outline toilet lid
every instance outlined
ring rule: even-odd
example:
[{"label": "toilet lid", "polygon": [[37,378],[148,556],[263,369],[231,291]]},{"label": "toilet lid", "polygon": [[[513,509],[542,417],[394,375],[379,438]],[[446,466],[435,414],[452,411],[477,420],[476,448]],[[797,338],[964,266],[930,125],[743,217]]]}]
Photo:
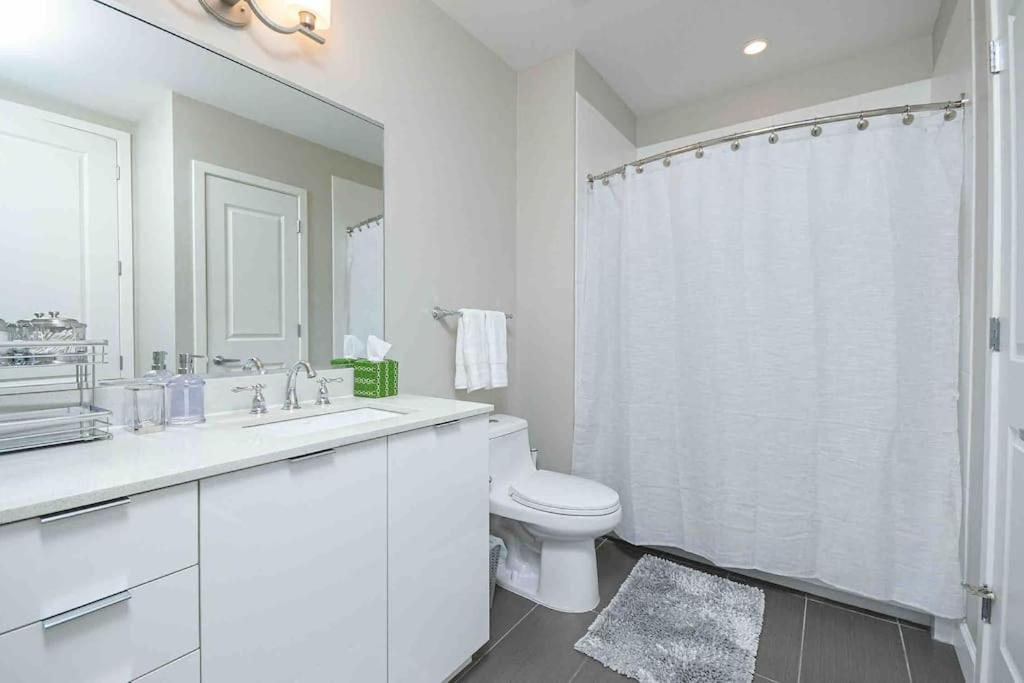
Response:
[{"label": "toilet lid", "polygon": [[612,489],[599,483],[584,478],[553,472],[540,470],[529,474],[516,482],[509,489],[510,497],[518,503],[534,509],[557,514],[583,516],[595,516],[614,513],[620,507],[618,494]]}]

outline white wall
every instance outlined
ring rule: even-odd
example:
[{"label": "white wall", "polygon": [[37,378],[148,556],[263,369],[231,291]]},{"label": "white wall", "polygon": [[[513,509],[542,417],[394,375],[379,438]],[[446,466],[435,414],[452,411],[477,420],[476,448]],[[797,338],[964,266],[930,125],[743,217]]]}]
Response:
[{"label": "white wall", "polygon": [[[175,329],[175,293],[171,283],[175,282],[174,235],[172,93],[168,91],[137,124],[133,143],[133,229],[135,316],[135,366],[137,376],[151,368],[151,353],[155,350],[167,350],[169,369],[173,369],[174,355],[177,344]],[[163,283],[168,286],[154,287],[151,283]]]},{"label": "white wall", "polygon": [[844,60],[821,64],[814,68],[769,81],[753,83],[749,86],[638,118],[637,125],[637,145],[646,146],[723,126],[730,126],[771,114],[798,109],[929,78],[932,70],[932,40],[926,36],[878,49],[867,51]]},{"label": "white wall", "polygon": [[[511,410],[529,420],[531,445],[540,449],[539,463],[542,468],[570,472],[574,414],[575,276],[576,196],[580,171],[621,151],[620,163],[635,154],[631,134],[635,127],[635,115],[580,55],[569,52],[518,74],[517,121],[519,135],[517,148],[516,317],[512,324],[517,363],[514,369],[515,388],[510,394]],[[577,114],[577,92],[591,99],[583,134]],[[605,121],[597,131],[590,113],[596,112]]]},{"label": "white wall", "polygon": [[575,53],[567,53],[519,73],[517,104],[518,147],[516,256],[517,270],[516,291],[517,313],[512,325],[515,353],[514,379],[517,385],[511,395],[513,411],[529,421],[531,446],[540,449],[540,467],[567,472],[572,435],[573,369],[573,264],[575,95],[574,90]]},{"label": "white wall", "polygon": [[255,22],[247,30],[233,31],[210,18],[197,2],[188,1],[117,0],[124,10],[219,50],[369,116],[385,125],[385,212],[387,216],[386,297],[386,335],[395,345],[391,355],[401,362],[401,391],[453,396],[454,332],[431,319],[429,312],[434,303],[450,307],[473,306],[512,310],[514,306],[515,198],[515,73],[428,0],[335,0],[327,44],[321,47],[300,36],[280,36]]}]

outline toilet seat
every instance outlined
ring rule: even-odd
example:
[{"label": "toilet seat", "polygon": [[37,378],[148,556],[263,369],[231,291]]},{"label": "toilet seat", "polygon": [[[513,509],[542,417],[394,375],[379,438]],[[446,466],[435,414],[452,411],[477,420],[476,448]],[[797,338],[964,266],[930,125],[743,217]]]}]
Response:
[{"label": "toilet seat", "polygon": [[619,496],[614,490],[597,482],[579,477],[543,470],[537,470],[518,480],[509,487],[509,495],[515,502],[533,509],[554,514],[570,516],[598,516],[612,514],[620,509]]}]

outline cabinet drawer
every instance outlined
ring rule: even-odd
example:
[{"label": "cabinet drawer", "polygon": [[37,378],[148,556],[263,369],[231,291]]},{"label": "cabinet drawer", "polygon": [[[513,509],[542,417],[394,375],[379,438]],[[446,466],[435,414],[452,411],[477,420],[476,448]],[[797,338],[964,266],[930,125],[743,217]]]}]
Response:
[{"label": "cabinet drawer", "polygon": [[0,526],[0,600],[0,634],[12,630],[196,564],[198,556],[198,517],[197,484],[190,483],[75,510]]},{"label": "cabinet drawer", "polygon": [[135,683],[200,683],[200,651],[196,650],[189,654],[161,667],[156,670],[137,679]]},{"label": "cabinet drawer", "polygon": [[0,679],[6,683],[64,683],[78,681],[123,683],[155,669],[199,647],[198,597],[198,569],[193,567],[52,617],[0,636]]}]

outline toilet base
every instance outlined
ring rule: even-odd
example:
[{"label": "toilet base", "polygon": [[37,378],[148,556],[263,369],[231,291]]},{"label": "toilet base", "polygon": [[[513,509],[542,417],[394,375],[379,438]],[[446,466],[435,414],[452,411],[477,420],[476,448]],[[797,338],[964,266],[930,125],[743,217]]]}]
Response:
[{"label": "toilet base", "polygon": [[503,588],[556,611],[571,613],[580,613],[592,610],[600,602],[594,538],[572,539],[552,538],[528,525],[499,517],[492,517],[492,532],[502,538],[508,550],[508,556],[503,566],[499,567],[497,584]]}]

